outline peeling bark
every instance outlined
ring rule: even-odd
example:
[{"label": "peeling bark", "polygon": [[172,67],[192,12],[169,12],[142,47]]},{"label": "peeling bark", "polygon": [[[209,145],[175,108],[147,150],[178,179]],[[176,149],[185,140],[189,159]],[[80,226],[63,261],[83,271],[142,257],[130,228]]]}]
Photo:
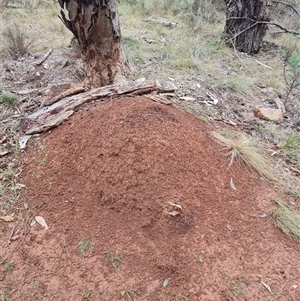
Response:
[{"label": "peeling bark", "polygon": [[[124,55],[121,44],[121,37],[119,21],[117,9],[118,0],[60,0],[59,2],[62,8],[60,12],[62,21],[65,25],[75,36],[78,40],[84,62],[86,75],[85,80],[85,86],[89,89],[95,87],[99,87],[111,84],[115,82],[122,77],[126,77],[129,73],[129,68]],[[63,9],[67,9],[68,16],[67,18]]]},{"label": "peeling bark", "polygon": [[260,49],[262,41],[266,33],[268,26],[267,22],[271,20],[268,8],[268,0],[225,0],[227,12],[226,13],[226,22],[223,36],[228,44],[238,50],[250,54],[258,53]]},{"label": "peeling bark", "polygon": [[80,91],[80,87],[70,89],[57,96],[50,102],[44,103],[44,107],[40,108],[36,111],[24,117],[22,123],[21,121],[22,130],[28,135],[44,132],[52,128],[57,126],[67,119],[77,110],[86,103],[95,102],[101,102],[108,101],[121,96],[129,96],[146,95],[150,93],[155,93],[152,95],[147,95],[150,99],[165,105],[173,104],[165,98],[164,99],[163,93],[172,93],[177,89],[172,82],[167,82],[161,83],[157,81],[144,81],[144,78],[133,82],[124,80],[124,81],[105,86],[92,89],[83,93],[73,94]]}]

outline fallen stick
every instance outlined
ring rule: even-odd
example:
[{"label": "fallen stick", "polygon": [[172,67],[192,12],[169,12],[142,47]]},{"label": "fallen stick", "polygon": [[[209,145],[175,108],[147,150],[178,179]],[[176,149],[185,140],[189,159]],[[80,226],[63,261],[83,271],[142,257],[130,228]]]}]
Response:
[{"label": "fallen stick", "polygon": [[147,19],[143,21],[146,22],[151,22],[149,23],[159,24],[166,27],[170,28],[174,28],[179,26],[179,24],[177,23],[161,20],[153,19]]},{"label": "fallen stick", "polygon": [[49,49],[41,59],[37,62],[36,63],[37,66],[41,65],[44,61],[45,62],[52,52],[54,50],[52,49],[53,48]]}]

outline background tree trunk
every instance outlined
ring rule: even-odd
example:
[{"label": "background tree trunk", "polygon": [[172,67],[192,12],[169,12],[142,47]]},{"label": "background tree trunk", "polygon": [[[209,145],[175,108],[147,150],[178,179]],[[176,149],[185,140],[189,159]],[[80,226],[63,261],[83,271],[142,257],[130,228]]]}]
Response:
[{"label": "background tree trunk", "polygon": [[266,33],[268,25],[259,22],[270,22],[270,16],[268,8],[268,0],[225,0],[227,12],[226,13],[226,22],[224,32],[223,34],[227,43],[234,47],[238,50],[249,54],[258,53],[263,39]]},{"label": "background tree trunk", "polygon": [[85,67],[85,85],[89,88],[105,86],[113,83],[122,77],[126,77],[130,71],[124,55],[121,44],[121,37],[119,21],[117,9],[118,4],[118,0],[59,0],[60,6],[68,11],[68,19],[63,10],[60,11],[61,19],[69,30],[73,32],[79,43]]}]

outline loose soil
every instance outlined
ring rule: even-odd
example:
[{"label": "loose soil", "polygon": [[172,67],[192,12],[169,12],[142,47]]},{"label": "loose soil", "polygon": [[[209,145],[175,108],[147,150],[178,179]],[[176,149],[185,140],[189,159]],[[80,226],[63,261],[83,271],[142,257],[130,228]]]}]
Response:
[{"label": "loose soil", "polygon": [[[7,241],[9,234],[18,230],[20,238],[9,245],[6,250],[14,269],[1,274],[1,291],[15,300],[197,300],[205,301],[266,300],[300,300],[300,261],[299,244],[288,238],[275,226],[272,216],[273,205],[272,201],[280,196],[280,189],[264,181],[241,166],[235,165],[228,171],[224,149],[212,139],[212,126],[176,108],[156,103],[144,97],[135,97],[108,101],[88,110],[77,113],[61,126],[31,142],[26,150],[25,158],[26,164],[22,174],[26,187],[25,208],[20,203],[19,212],[26,212],[27,220],[16,225],[6,224],[5,236],[0,240]],[[42,216],[50,227],[47,231],[38,224],[28,226],[35,216]],[[233,190],[230,184],[231,179],[237,189]]]}]

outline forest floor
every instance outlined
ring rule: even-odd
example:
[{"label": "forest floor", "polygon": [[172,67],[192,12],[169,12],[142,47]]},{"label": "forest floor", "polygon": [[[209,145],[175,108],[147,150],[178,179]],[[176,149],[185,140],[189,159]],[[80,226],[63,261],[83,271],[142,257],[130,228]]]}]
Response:
[{"label": "forest floor", "polygon": [[[37,64],[47,49],[17,60],[2,55],[1,82],[5,89],[19,95],[19,105],[1,104],[0,163],[1,172],[0,233],[0,300],[140,300],[263,301],[270,300],[291,301],[300,300],[300,241],[287,237],[275,224],[276,201],[285,201],[294,212],[299,213],[299,163],[296,157],[288,157],[283,146],[289,137],[299,137],[299,89],[292,92],[282,122],[278,123],[258,119],[253,112],[256,107],[277,108],[274,99],[282,99],[282,89],[271,86],[269,63],[279,62],[278,50],[273,43],[266,43],[261,53],[253,57],[241,54],[218,58],[220,65],[212,76],[208,70],[194,70],[190,65],[170,67],[175,61],[165,56],[159,43],[149,43],[149,25],[129,35],[130,22],[123,16],[124,42],[133,64],[133,79],[141,77],[171,81],[179,88],[169,97],[170,105],[155,102],[145,96],[127,97],[85,104],[63,124],[44,133],[31,136],[24,149],[20,149],[19,141],[28,126],[24,117],[40,108],[46,100],[53,98],[82,80],[82,69],[79,54],[70,48],[55,49],[44,63]],[[228,170],[227,150],[212,137],[216,131],[228,137],[237,133],[253,138],[268,157],[278,176],[279,183],[269,181],[239,164],[235,164]],[[254,82],[250,90],[244,89],[248,81],[238,73],[254,67],[259,70],[253,71]],[[133,46],[150,47],[148,55],[129,52]],[[162,29],[155,24],[158,33],[171,40],[173,36],[172,29]],[[221,82],[225,77],[233,74],[243,82]],[[236,68],[235,57],[241,69]],[[264,70],[268,76],[260,77]]]}]

